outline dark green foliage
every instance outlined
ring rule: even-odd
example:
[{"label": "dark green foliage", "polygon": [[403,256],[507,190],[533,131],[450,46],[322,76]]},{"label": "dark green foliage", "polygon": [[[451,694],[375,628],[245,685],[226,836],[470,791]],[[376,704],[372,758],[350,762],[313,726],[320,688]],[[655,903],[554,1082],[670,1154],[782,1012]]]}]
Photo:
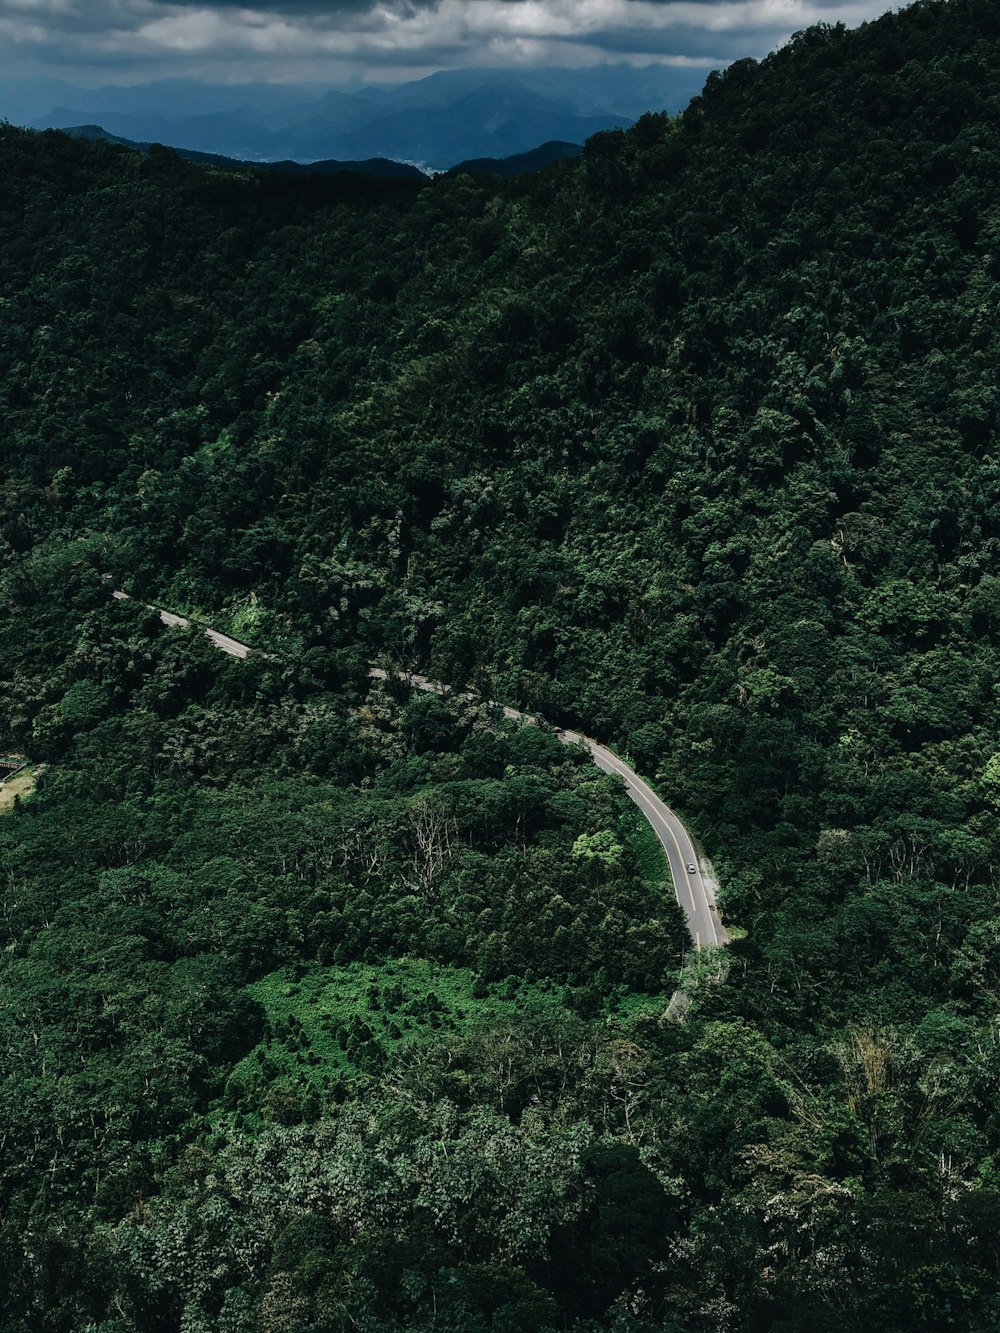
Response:
[{"label": "dark green foliage", "polygon": [[[6,1065],[2,1087],[5,1315],[41,1329],[75,1329],[117,1310],[132,1328],[172,1328],[178,1319],[215,1321],[246,1282],[247,1309],[267,1311],[267,1292],[294,1268],[311,1291],[330,1261],[313,1253],[338,1235],[358,1252],[339,1257],[351,1284],[382,1264],[370,1235],[317,1217],[302,1264],[287,1259],[293,1228],[253,1272],[212,1253],[217,1242],[239,1244],[229,1221],[198,1222],[198,1172],[231,1139],[236,1161],[260,1133],[326,1123],[339,1103],[375,1106],[404,1080],[438,1080],[471,1119],[494,1105],[500,1132],[566,1083],[563,1045],[585,1043],[592,1064],[605,1044],[566,1008],[596,973],[603,979],[599,1000],[629,1024],[637,990],[650,1013],[663,1011],[685,942],[677,904],[642,881],[623,795],[577,751],[539,728],[515,726],[490,707],[354,678],[334,693],[293,658],[228,660],[194,629],[167,630],[136,602],[115,602],[90,562],[91,548],[52,541],[1,582],[10,680],[9,738],[49,760],[31,800],[0,822],[6,936],[0,1026]],[[429,1220],[419,1224],[469,1290],[457,1307],[556,1310],[553,1296],[497,1257],[494,1276],[475,1275],[474,1255],[491,1252],[499,1214],[490,1204],[469,1244],[439,1241]],[[590,828],[618,829],[621,854],[615,862],[582,868],[573,845]],[[175,1269],[146,1210],[152,1198],[182,1208],[167,1230],[186,1233]],[[394,1312],[409,1277],[380,1273],[358,1300]],[[316,766],[315,728],[335,738]],[[189,1284],[202,1253],[214,1276]],[[417,1240],[409,1263],[429,1262]],[[499,1083],[491,1060],[510,1066]],[[505,1147],[516,1175],[516,1143]]]}]

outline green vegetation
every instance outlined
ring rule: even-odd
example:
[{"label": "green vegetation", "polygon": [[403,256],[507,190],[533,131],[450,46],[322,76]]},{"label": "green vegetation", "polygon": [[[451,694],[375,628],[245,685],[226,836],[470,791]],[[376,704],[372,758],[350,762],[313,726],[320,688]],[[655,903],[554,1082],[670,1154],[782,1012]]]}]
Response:
[{"label": "green vegetation", "polygon": [[4,780],[0,786],[0,814],[10,813],[19,802],[33,790],[35,783],[35,770],[29,765]]},{"label": "green vegetation", "polygon": [[[47,766],[32,797],[0,823],[3,892],[0,1323],[3,1333],[165,1333],[455,1329],[644,1333],[988,1333],[999,1324],[1000,711],[998,283],[1000,24],[988,0],[929,0],[858,30],[811,28],[774,56],[714,75],[686,112],[590,140],[581,159],[514,181],[444,177],[426,185],[214,172],[176,159],[0,127],[5,458],[0,504],[0,744]],[[686,949],[679,914],[618,786],[543,727],[517,727],[483,706],[369,681],[372,660],[463,684],[619,746],[682,809],[719,871],[735,939],[723,958],[684,956],[682,1022],[664,1015]],[[113,603],[106,582],[244,633],[268,654],[225,660],[197,632],[167,631],[139,602]]]},{"label": "green vegetation", "polygon": [[633,804],[626,808],[619,824],[633,848],[639,870],[651,893],[661,894],[673,892],[670,870],[662,847],[652,828],[637,806]]},{"label": "green vegetation", "polygon": [[[395,1316],[399,1286],[431,1263],[464,1271],[459,1241],[382,1258],[370,1222],[376,1199],[351,1166],[378,1127],[400,1176],[392,1209],[422,1233],[449,1186],[420,1165],[432,1139],[471,1163],[486,1152],[507,1203],[477,1223],[476,1250],[498,1255],[498,1277],[465,1276],[453,1296],[460,1321],[481,1302],[554,1304],[492,1228],[511,1206],[530,1214],[538,1191],[556,1190],[536,1226],[582,1220],[589,1205],[577,1186],[587,1152],[598,1151],[608,1099],[633,1096],[621,1073],[644,1064],[635,1036],[662,1015],[686,945],[682,919],[670,893],[650,893],[628,839],[631,806],[615,782],[597,772],[584,751],[467,698],[450,701],[342,671],[323,657],[227,659],[195,629],[168,629],[138,601],[113,602],[87,548],[55,540],[0,576],[10,726],[50,759],[33,798],[0,824],[0,852],[7,882],[0,1033],[8,1063],[2,1094],[6,1329],[115,1327],[107,1306],[127,1306],[132,1327],[158,1328],[164,1297],[185,1325],[212,1325],[234,1305],[245,1325],[271,1288],[267,1260],[248,1286],[240,1262],[197,1240],[199,1206],[230,1216],[217,1239],[249,1254],[306,1225],[303,1198],[257,1199],[234,1230],[234,1175],[264,1183],[250,1159],[272,1142],[286,1169],[299,1149],[283,1136],[344,1129],[340,1149],[327,1144],[320,1159],[358,1184],[349,1230],[367,1238],[346,1260],[359,1289],[344,1314],[343,1274],[311,1282],[311,1307],[323,1321]],[[616,853],[582,859],[575,850],[581,838]],[[374,1264],[385,1289],[374,1293],[364,1276]]]},{"label": "green vegetation", "polygon": [[471,969],[439,967],[422,960],[401,960],[327,968],[298,977],[284,969],[248,987],[248,993],[263,1006],[267,1033],[265,1040],[234,1068],[227,1099],[243,1103],[251,1084],[266,1096],[276,1078],[287,1084],[312,1084],[329,1091],[340,1076],[380,1070],[421,1046],[435,1033],[473,1036],[510,1023],[515,1015],[532,1013],[542,1022],[554,1015],[566,1018],[573,998],[546,984],[507,981],[486,986]]},{"label": "green vegetation", "polygon": [[[510,1043],[518,1043],[525,1022],[541,1027],[566,1025],[576,1013],[594,1004],[590,988],[555,986],[546,978],[532,984],[512,977],[488,984],[472,969],[434,965],[424,960],[402,959],[305,971],[282,969],[249,986],[246,991],[264,1010],[264,1038],[233,1068],[221,1103],[237,1113],[242,1126],[250,1116],[274,1117],[274,1102],[279,1097],[283,1117],[301,1118],[303,1105],[317,1111],[317,1097],[350,1096],[349,1081],[418,1059],[427,1044],[451,1039],[460,1044],[495,1040],[501,1032]],[[670,1001],[670,994],[645,994],[620,985],[604,992],[601,1021],[623,1034],[636,1019],[661,1017]]]}]

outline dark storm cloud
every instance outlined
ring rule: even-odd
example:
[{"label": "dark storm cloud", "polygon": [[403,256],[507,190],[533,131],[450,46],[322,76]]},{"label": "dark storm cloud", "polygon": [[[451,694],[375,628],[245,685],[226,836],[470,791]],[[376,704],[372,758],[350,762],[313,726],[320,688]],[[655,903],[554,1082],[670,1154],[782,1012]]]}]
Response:
[{"label": "dark storm cloud", "polygon": [[256,5],[230,0],[174,0],[0,0],[0,67],[12,72],[27,65],[38,72],[89,72],[94,76],[150,78],[150,72],[232,79],[293,79],[355,74],[363,77],[395,68],[539,63],[588,64],[609,58],[667,58],[722,62],[746,54],[761,55],[797,30],[819,20],[857,23],[882,11],[882,0],[511,0],[268,0]]}]

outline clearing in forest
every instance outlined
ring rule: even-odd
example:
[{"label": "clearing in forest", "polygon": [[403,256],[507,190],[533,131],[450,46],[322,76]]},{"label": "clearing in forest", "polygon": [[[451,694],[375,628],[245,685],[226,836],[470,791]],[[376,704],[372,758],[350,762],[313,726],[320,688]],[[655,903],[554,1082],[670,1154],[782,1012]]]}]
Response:
[{"label": "clearing in forest", "polygon": [[16,798],[25,796],[33,789],[37,771],[30,765],[21,769],[5,780],[0,781],[0,815],[8,813],[13,809]]}]

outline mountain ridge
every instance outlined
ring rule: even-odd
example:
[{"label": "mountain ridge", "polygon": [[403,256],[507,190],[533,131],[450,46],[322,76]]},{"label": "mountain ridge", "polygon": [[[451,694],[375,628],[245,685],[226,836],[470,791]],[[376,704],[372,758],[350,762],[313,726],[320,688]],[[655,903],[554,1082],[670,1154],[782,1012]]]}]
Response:
[{"label": "mountain ridge", "polygon": [[[380,158],[355,162],[330,160],[305,163],[291,161],[263,162],[242,160],[180,148],[169,144],[159,146],[168,148],[184,160],[231,170],[275,171],[290,175],[333,175],[349,172],[387,179],[429,180],[429,176],[413,165]],[[473,159],[457,163],[448,169],[449,173],[467,173],[512,177],[537,171],[556,162],[578,157],[583,151],[583,145],[551,140],[526,153],[500,158]],[[138,142],[111,134],[99,125],[69,126],[59,132],[80,139],[110,143],[142,153],[148,153],[153,144]]]},{"label": "mountain ridge", "polygon": [[627,127],[640,114],[652,110],[679,111],[701,86],[705,71],[667,66],[645,71],[615,65],[580,71],[545,68],[533,71],[479,70],[447,71],[395,87],[348,92],[333,90],[296,100],[293,90],[284,95],[249,85],[245,101],[238,85],[217,90],[169,85],[163,88],[100,91],[30,119],[32,129],[65,128],[98,122],[110,133],[139,142],[161,142],[242,160],[319,159],[357,160],[380,157],[424,163],[431,169],[447,169],[461,159],[511,156],[555,139],[579,143],[598,130]]},{"label": "mountain ridge", "polygon": [[[357,161],[323,160],[303,164],[292,160],[272,162],[249,161],[167,145],[161,145],[188,161],[234,170],[246,169],[280,172],[291,175],[335,175],[343,173],[355,173],[384,179],[427,180],[427,175],[414,166],[384,158],[376,158]],[[153,144],[135,141],[112,134],[99,125],[68,126],[58,132],[80,139],[105,142],[147,154]]]}]

